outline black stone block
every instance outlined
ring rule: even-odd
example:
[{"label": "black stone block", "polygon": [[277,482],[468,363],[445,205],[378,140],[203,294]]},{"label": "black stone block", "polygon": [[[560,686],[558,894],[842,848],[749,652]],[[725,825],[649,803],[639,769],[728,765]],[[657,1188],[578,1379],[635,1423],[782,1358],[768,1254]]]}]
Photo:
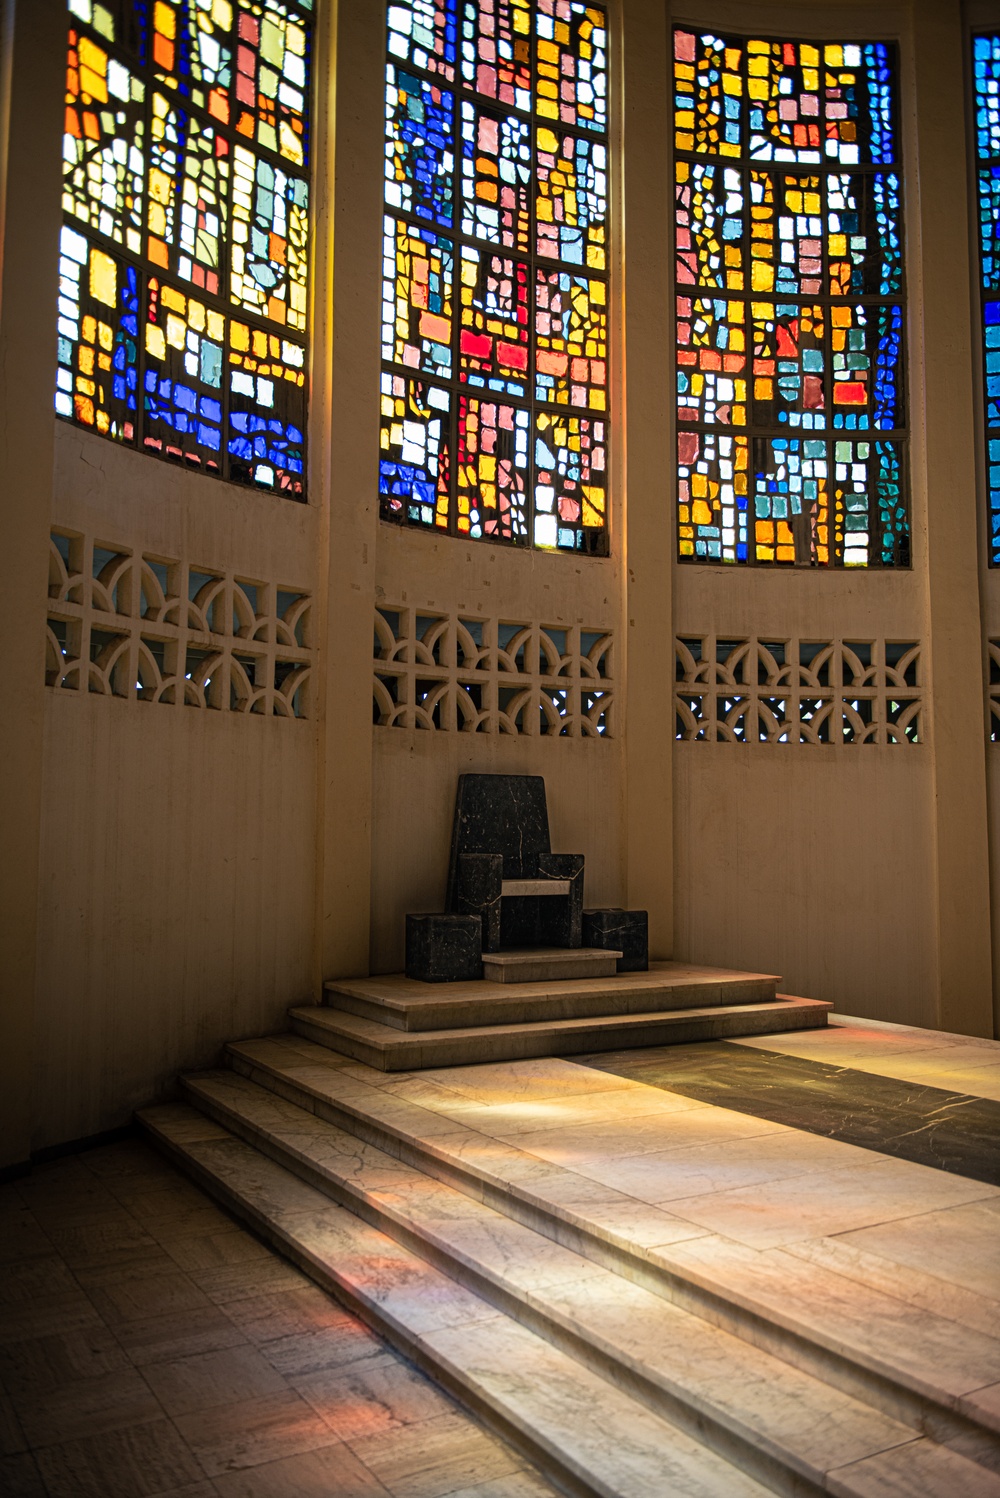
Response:
[{"label": "black stone block", "polygon": [[484,951],[498,951],[501,943],[501,889],[503,874],[503,860],[499,853],[475,853],[459,855],[459,874],[456,903],[459,913],[479,916],[482,921],[482,946]]},{"label": "black stone block", "polygon": [[479,980],[482,976],[482,920],[478,914],[408,914],[406,918],[406,950],[405,971],[407,977],[425,982],[442,982]]},{"label": "black stone block", "polygon": [[623,955],[617,962],[618,972],[643,971],[648,970],[648,915],[646,911],[610,908],[583,911],[583,947],[622,951]]}]

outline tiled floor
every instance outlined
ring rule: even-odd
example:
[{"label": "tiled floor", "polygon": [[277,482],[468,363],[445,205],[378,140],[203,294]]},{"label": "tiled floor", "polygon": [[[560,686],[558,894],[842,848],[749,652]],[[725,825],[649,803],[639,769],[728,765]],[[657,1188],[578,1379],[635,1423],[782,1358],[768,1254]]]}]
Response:
[{"label": "tiled floor", "polygon": [[[552,1490],[426,1379],[308,1280],[241,1227],[139,1140],[83,1152],[0,1188],[0,1495],[9,1498],[376,1498],[545,1498]],[[553,1213],[572,1212],[681,1271],[741,1284],[764,1304],[777,1284],[783,1307],[797,1294],[817,1324],[884,1353],[891,1336],[900,1366],[991,1408],[1000,1397],[1000,1263],[996,1251],[1000,1190],[988,1184],[563,1060],[542,1060],[401,1074],[376,1073],[292,1038],[242,1048],[322,1092],[329,1088],[483,1169],[546,1198]],[[1000,1045],[850,1022],[807,1035],[762,1037],[742,1045],[985,1097],[1000,1097]]]},{"label": "tiled floor", "polygon": [[29,1177],[0,1187],[0,1493],[9,1498],[330,1498],[543,1498],[552,1492],[525,1464],[347,1312],[239,1226],[143,1143],[126,1141],[38,1167]]}]

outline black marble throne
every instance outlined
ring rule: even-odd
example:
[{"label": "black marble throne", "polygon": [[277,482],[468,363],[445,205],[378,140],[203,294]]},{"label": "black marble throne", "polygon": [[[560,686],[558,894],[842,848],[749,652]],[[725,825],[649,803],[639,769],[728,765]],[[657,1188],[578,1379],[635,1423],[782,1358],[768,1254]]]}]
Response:
[{"label": "black marble throne", "polygon": [[541,776],[466,774],[459,777],[448,880],[447,911],[482,918],[482,951],[538,946],[570,948],[582,946],[584,855],[551,853],[544,780]]}]

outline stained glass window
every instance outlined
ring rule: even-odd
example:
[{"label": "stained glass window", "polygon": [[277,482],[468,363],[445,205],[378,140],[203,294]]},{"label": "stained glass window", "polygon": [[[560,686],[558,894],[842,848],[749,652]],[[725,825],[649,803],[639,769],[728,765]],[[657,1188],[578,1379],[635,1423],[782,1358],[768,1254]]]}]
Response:
[{"label": "stained glass window", "polygon": [[309,74],[313,0],[68,0],[69,19],[56,406],[58,416],[128,446],[214,475],[297,499],[304,499],[309,229]]},{"label": "stained glass window", "polygon": [[902,224],[894,48],[882,43],[810,43],[715,35],[678,27],[674,32],[677,333],[678,549],[681,560],[715,563],[882,567],[910,565],[910,532],[907,499]]},{"label": "stained glass window", "polygon": [[605,12],[587,0],[403,0],[389,4],[383,262],[380,492],[383,518],[477,539],[603,554],[607,548],[607,77]]},{"label": "stained glass window", "polygon": [[974,95],[980,284],[984,373],[986,464],[988,503],[988,558],[991,566],[1000,565],[1000,34],[978,35],[973,40]]}]

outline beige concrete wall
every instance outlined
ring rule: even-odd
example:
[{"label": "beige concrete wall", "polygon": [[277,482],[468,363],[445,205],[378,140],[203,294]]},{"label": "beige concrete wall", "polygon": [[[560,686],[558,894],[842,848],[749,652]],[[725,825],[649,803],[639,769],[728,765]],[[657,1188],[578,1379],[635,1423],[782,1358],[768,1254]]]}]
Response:
[{"label": "beige concrete wall", "polygon": [[935,990],[929,979],[936,953],[932,879],[933,835],[929,757],[901,746],[808,748],[688,744],[677,745],[674,782],[677,829],[677,952],[690,960],[781,974],[780,991],[829,1000],[843,1012],[936,1028]]},{"label": "beige concrete wall", "polygon": [[36,1042],[37,1069],[34,1149],[127,1123],[133,1108],[170,1089],[179,1069],[213,1065],[226,1039],[283,1029],[287,1004],[311,999],[312,883],[308,858],[314,817],[315,733],[309,722],[149,704],[60,691],[47,700]]}]

